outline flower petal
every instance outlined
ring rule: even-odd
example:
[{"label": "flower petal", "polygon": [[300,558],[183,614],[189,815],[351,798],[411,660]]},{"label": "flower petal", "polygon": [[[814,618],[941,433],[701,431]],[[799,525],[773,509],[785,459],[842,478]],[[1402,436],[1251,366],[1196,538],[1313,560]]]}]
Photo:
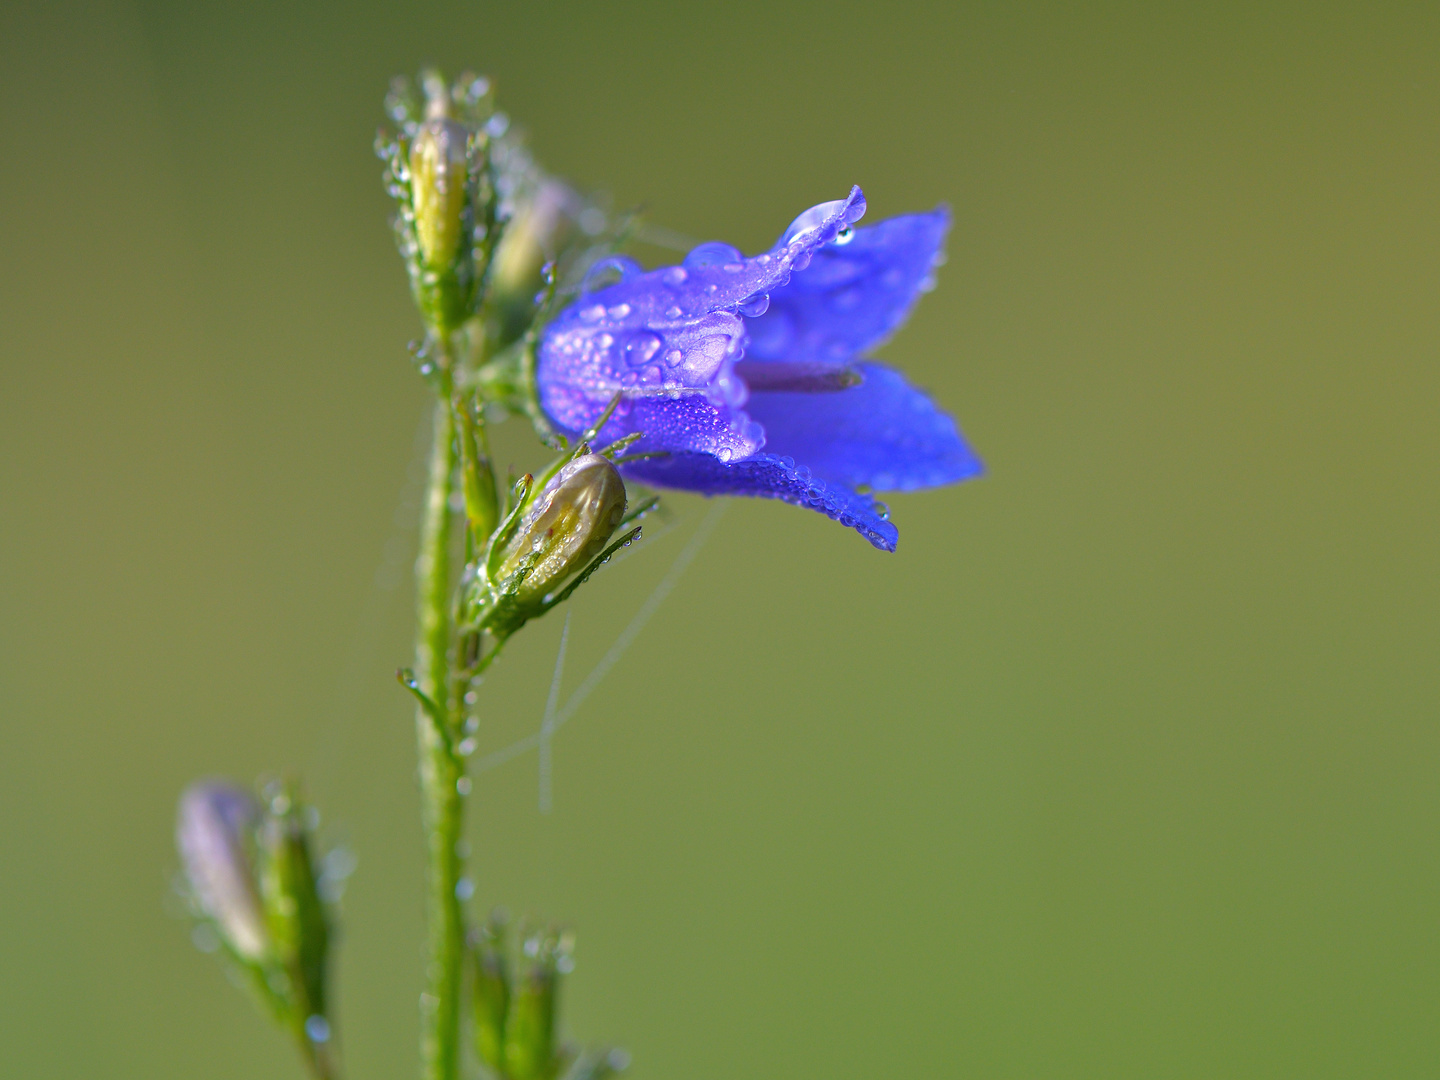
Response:
[{"label": "flower petal", "polygon": [[[620,281],[581,297],[547,326],[536,360],[541,406],[559,428],[572,433],[588,428],[619,391],[633,408],[618,410],[601,435],[605,440],[636,431],[646,432],[640,450],[691,450],[742,456],[759,450],[764,436],[743,411],[746,385],[733,375],[733,363],[743,354],[745,316],[763,309],[768,294],[781,286],[864,213],[864,197],[857,186],[847,198],[815,207],[800,216],[770,252],[746,259],[735,249],[719,243],[703,244],[688,255],[683,265],[644,273],[624,264],[606,268],[622,275]],[[680,441],[666,441],[671,432],[680,432]]]},{"label": "flower petal", "polygon": [[623,467],[624,474],[647,484],[693,491],[709,495],[750,496],[774,498],[815,510],[859,532],[878,549],[894,552],[898,541],[898,530],[887,518],[887,512],[870,498],[857,493],[843,484],[815,478],[809,469],[789,458],[763,452],[741,461],[725,463],[706,453],[677,453],[661,458],[638,461]]},{"label": "flower petal", "polygon": [[807,465],[817,476],[849,485],[866,485],[878,490],[909,490],[952,483],[975,477],[983,471],[983,465],[964,440],[953,420],[938,408],[924,392],[910,385],[898,371],[873,363],[856,365],[864,380],[859,386],[831,393],[756,392],[751,395],[746,411],[765,429],[767,453],[790,457]]},{"label": "flower petal", "polygon": [[939,260],[950,222],[949,211],[944,206],[932,212],[896,217],[868,227],[854,229],[848,242],[835,241],[816,251],[809,267],[791,277],[789,283],[771,292],[768,311],[746,323],[751,342],[745,353],[750,360],[783,360],[797,362],[842,362],[880,344],[903,323],[921,294],[927,288]]}]

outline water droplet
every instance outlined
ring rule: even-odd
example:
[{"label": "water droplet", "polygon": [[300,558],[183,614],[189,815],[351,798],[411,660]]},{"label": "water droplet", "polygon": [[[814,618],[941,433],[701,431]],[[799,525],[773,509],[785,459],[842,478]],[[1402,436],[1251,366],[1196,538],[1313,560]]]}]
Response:
[{"label": "water droplet", "polygon": [[854,238],[855,232],[854,227],[848,224],[839,230],[834,240],[834,244],[838,246],[843,246],[849,244]]},{"label": "water droplet", "polygon": [[304,1027],[306,1035],[312,1043],[327,1043],[331,1036],[331,1030],[328,1021],[322,1016],[316,1014],[310,1016],[305,1020]]},{"label": "water droplet", "polygon": [[703,269],[718,266],[743,263],[743,255],[737,248],[722,242],[708,242],[700,245],[693,249],[685,256],[684,266],[691,270]]},{"label": "water droplet", "polygon": [[889,520],[890,515],[890,511],[886,503],[875,501],[872,508],[877,517],[884,521]]},{"label": "water droplet", "polygon": [[742,301],[738,308],[741,315],[753,318],[763,315],[769,309],[770,297],[765,293],[758,293]]},{"label": "water droplet", "polygon": [[726,463],[730,462],[733,456],[733,452],[731,448],[727,447],[722,447],[717,450],[716,456],[722,463]]},{"label": "water droplet", "polygon": [[477,740],[472,736],[462,739],[457,746],[457,752],[464,757],[468,757],[474,753],[478,744]]},{"label": "water droplet", "polygon": [[475,890],[475,886],[472,880],[468,878],[462,878],[457,881],[455,888],[456,897],[461,901],[468,901],[474,894]]},{"label": "water droplet", "polygon": [[472,789],[472,780],[468,777],[460,777],[456,782],[456,789],[458,794],[462,796],[468,796]]},{"label": "water droplet", "polygon": [[632,278],[644,272],[639,264],[631,258],[616,255],[599,260],[586,272],[581,285],[581,292],[588,294]]},{"label": "water droplet", "polygon": [[666,366],[671,367],[678,366],[684,358],[683,352],[679,349],[671,349],[666,352],[663,359]]},{"label": "water droplet", "polygon": [[597,322],[603,318],[605,314],[605,306],[598,304],[580,310],[580,319],[589,322]]},{"label": "water droplet", "polygon": [[661,274],[661,279],[664,284],[671,287],[675,287],[684,284],[689,276],[687,272],[683,267],[669,267]]},{"label": "water droplet", "polygon": [[796,218],[786,230],[781,239],[781,244],[787,245],[806,240],[839,212],[844,205],[844,200],[837,200],[820,204],[805,211]]},{"label": "water droplet", "polygon": [[647,364],[661,348],[663,343],[658,335],[648,332],[643,332],[635,335],[627,342],[624,353],[624,357],[626,364],[632,367],[641,367]]},{"label": "water droplet", "polygon": [[608,315],[614,319],[622,319],[629,315],[632,309],[629,304],[622,303],[608,308]]},{"label": "water droplet", "polygon": [[665,310],[665,317],[671,319],[678,319],[683,313],[681,308],[677,306],[672,306]]}]

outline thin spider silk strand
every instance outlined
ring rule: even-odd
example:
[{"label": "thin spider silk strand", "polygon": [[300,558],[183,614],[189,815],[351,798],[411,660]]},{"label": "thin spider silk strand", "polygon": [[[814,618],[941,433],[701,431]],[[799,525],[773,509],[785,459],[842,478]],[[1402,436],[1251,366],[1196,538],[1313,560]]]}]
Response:
[{"label": "thin spider silk strand", "polygon": [[[585,700],[620,659],[677,584],[717,525],[729,504],[723,501],[718,501],[711,508],[661,580],[616,640],[565,703],[547,729],[543,723],[540,730],[478,760],[473,767],[473,773],[479,774],[499,766],[546,742],[567,722],[573,717]],[[560,658],[557,658],[557,671],[552,683],[552,696],[558,691]],[[562,632],[562,657],[565,637]]]}]

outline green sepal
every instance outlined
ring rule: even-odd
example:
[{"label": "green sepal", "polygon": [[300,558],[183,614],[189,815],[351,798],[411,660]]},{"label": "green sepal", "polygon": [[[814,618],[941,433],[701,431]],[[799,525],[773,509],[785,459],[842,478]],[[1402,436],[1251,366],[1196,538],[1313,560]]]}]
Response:
[{"label": "green sepal", "polygon": [[478,1058],[495,1074],[504,1075],[505,1034],[511,999],[511,980],[505,949],[505,930],[503,922],[493,915],[480,932],[472,953],[472,1004],[474,1012],[476,1048]]}]

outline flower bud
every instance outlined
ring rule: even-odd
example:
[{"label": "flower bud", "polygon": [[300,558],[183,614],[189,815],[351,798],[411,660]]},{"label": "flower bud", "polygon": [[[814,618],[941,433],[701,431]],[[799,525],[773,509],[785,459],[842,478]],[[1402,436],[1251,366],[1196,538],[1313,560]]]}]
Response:
[{"label": "flower bud", "polygon": [[585,454],[566,464],[546,486],[524,518],[506,550],[496,578],[501,582],[529,562],[532,568],[512,596],[517,606],[522,608],[540,601],[598,556],[625,515],[626,495],[623,481],[613,463],[599,454]]},{"label": "flower bud", "polygon": [[570,943],[568,938],[546,934],[533,936],[525,942],[524,949],[529,965],[514,990],[505,1036],[505,1071],[510,1080],[545,1080],[554,1074],[557,1057],[556,1022],[557,991],[561,973],[570,966]]},{"label": "flower bud", "polygon": [[308,831],[303,823],[301,809],[291,792],[278,788],[270,798],[269,810],[259,831],[260,894],[274,951],[285,965],[292,983],[291,997],[302,1018],[325,1015],[326,966],[329,942],[329,922],[319,893]]},{"label": "flower bud", "polygon": [[243,962],[260,963],[270,954],[271,944],[256,884],[252,860],[259,809],[247,792],[221,783],[209,782],[192,785],[180,800],[177,828],[177,842],[196,903],[207,917],[212,920],[227,945]]},{"label": "flower bud", "polygon": [[530,324],[536,312],[536,294],[544,285],[543,266],[558,261],[577,239],[583,239],[578,218],[587,208],[580,196],[566,184],[553,178],[544,178],[520,204],[505,230],[496,251],[490,280],[494,304],[501,320],[500,341],[507,342],[518,339]]},{"label": "flower bud", "polygon": [[457,260],[464,237],[468,191],[467,130],[462,124],[443,116],[436,116],[423,122],[410,145],[409,160],[412,188],[412,205],[421,261],[428,269],[444,272]]}]

